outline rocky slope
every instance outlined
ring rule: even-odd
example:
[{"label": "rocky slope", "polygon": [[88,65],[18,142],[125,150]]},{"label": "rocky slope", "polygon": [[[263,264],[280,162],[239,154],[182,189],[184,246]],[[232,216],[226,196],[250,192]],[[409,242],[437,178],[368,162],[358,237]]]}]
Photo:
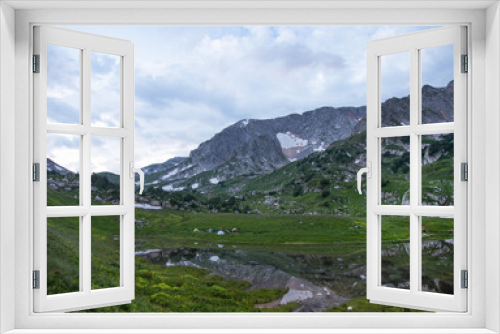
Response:
[{"label": "rocky slope", "polygon": [[[453,122],[454,118],[454,81],[450,81],[445,87],[433,87],[425,84],[422,88],[422,124],[434,123]],[[382,103],[382,126],[386,127],[393,126],[409,125],[410,96],[400,98],[396,97],[388,99]],[[361,132],[366,131],[366,114],[353,129],[352,134],[356,134]]]},{"label": "rocky slope", "polygon": [[241,175],[256,175],[268,173],[284,166],[289,163],[305,157],[315,152],[323,151],[332,143],[349,136],[356,125],[366,114],[366,107],[345,107],[341,108],[324,107],[301,114],[293,114],[279,118],[263,120],[246,119],[238,122],[226,128],[209,140],[200,144],[198,148],[190,152],[190,157],[160,177],[159,183],[166,191],[184,188],[187,180],[197,175],[197,179],[189,181],[193,185],[205,183],[214,184]]},{"label": "rocky slope", "polygon": [[[160,185],[167,191],[189,188],[195,189],[216,184],[244,175],[252,177],[272,172],[290,163],[304,158],[316,152],[323,152],[333,143],[359,133],[366,131],[366,107],[344,107],[340,108],[324,107],[299,114],[293,114],[275,119],[259,120],[249,119],[238,122],[226,128],[191,152],[190,157],[163,175],[156,185]],[[438,88],[426,85],[422,89],[422,123],[453,122],[453,80],[447,86]],[[386,99],[382,105],[382,126],[409,125],[409,106],[410,96]]]}]

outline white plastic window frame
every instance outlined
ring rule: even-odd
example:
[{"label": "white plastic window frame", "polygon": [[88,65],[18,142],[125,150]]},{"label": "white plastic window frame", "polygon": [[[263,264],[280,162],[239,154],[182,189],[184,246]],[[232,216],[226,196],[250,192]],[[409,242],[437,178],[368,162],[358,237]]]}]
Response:
[{"label": "white plastic window frame", "polygon": [[[39,270],[39,289],[34,289],[34,312],[71,311],[127,303],[134,299],[135,281],[134,263],[135,251],[135,205],[133,170],[134,150],[134,46],[130,41],[46,26],[34,26],[34,54],[39,55],[39,73],[33,73],[34,93],[34,162],[39,164],[39,181],[33,184],[34,198],[34,270]],[[47,123],[47,44],[79,50],[80,56],[80,124]],[[78,292],[47,295],[47,219],[54,217],[79,217],[79,279],[80,287]],[[80,206],[47,206],[47,163],[46,134],[66,134],[80,136],[79,162],[80,166]],[[118,128],[95,127],[91,125],[91,56],[93,52],[112,55],[120,57],[120,124]],[[91,219],[96,216],[120,216],[120,285],[117,287],[93,290],[91,286]],[[120,144],[120,203],[116,205],[91,205],[91,139],[97,137],[119,138]]]},{"label": "white plastic window frame", "polygon": [[[483,259],[485,255],[484,213],[481,209],[485,198],[481,187],[484,183],[484,174],[474,168],[475,159],[471,158],[469,192],[475,193],[477,199],[470,202],[469,219],[475,227],[475,233],[468,233],[471,239],[468,243],[470,278],[468,313],[398,314],[343,313],[338,314],[161,314],[36,314],[32,312],[31,270],[32,266],[32,226],[33,212],[29,209],[32,201],[20,200],[16,203],[17,222],[16,229],[16,289],[16,328],[48,329],[63,328],[67,331],[73,329],[115,329],[146,328],[237,329],[251,328],[262,329],[311,329],[315,328],[334,329],[364,328],[368,332],[374,328],[397,329],[398,334],[410,328],[419,328],[423,331],[434,328],[468,328],[469,334],[476,327],[481,334],[485,325],[485,268]],[[32,152],[28,139],[32,130],[32,95],[29,69],[32,40],[31,31],[34,24],[63,25],[115,25],[289,25],[399,25],[403,22],[408,25],[467,25],[470,31],[469,44],[470,69],[477,74],[469,77],[469,110],[481,117],[485,111],[484,105],[485,75],[484,70],[485,10],[418,9],[377,10],[376,16],[373,9],[344,10],[340,9],[236,10],[187,10],[183,9],[153,10],[122,10],[104,11],[67,9],[63,10],[28,10],[18,12],[16,19],[16,61],[18,94],[16,100],[16,108],[19,115],[16,119],[17,137],[22,139],[16,144],[16,149]],[[479,166],[484,160],[481,143],[484,139],[484,121],[473,122],[469,121],[469,129],[473,134],[469,144],[469,151],[473,157],[476,151]],[[30,159],[28,155],[19,157],[16,162],[20,176],[16,178],[18,185],[22,189],[15,199],[30,198],[32,191],[31,182],[20,177],[29,174]]]},{"label": "white plastic window frame", "polygon": [[[367,86],[367,161],[371,168],[371,178],[367,178],[367,297],[370,301],[380,304],[399,306],[435,311],[441,310],[464,312],[467,308],[466,302],[467,290],[461,288],[461,270],[467,270],[467,238],[466,234],[467,222],[467,182],[461,181],[460,165],[467,162],[467,73],[461,72],[461,55],[467,54],[466,26],[453,26],[432,29],[415,33],[371,41],[367,51],[367,65],[368,69]],[[450,295],[422,291],[422,264],[421,260],[422,246],[421,217],[454,217],[454,293]],[[453,45],[454,102],[454,122],[427,124],[422,124],[421,63],[421,50],[446,45]],[[421,160],[421,136],[454,133],[454,206],[434,206],[422,205],[421,200],[422,191]],[[407,52],[410,57],[409,69],[410,81],[410,124],[403,126],[382,127],[381,92],[381,57],[402,52]],[[382,216],[408,216],[410,223],[410,285],[409,289],[381,286],[382,261],[381,228]],[[410,205],[381,205],[381,139],[386,138],[406,136],[410,139]]]}]

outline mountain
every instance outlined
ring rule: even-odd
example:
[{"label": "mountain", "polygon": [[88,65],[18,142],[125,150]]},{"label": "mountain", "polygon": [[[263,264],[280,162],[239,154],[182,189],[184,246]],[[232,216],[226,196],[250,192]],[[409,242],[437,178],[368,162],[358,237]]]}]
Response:
[{"label": "mountain", "polygon": [[152,175],[152,174],[164,172],[173,168],[177,166],[188,158],[184,157],[174,157],[162,163],[153,164],[146,167],[142,168],[142,170],[145,174],[146,175]]},{"label": "mountain", "polygon": [[[175,168],[180,164],[187,160],[187,157],[174,157],[162,163],[153,164],[145,167],[141,168],[145,175],[145,185],[154,185],[159,184],[159,179]],[[139,177],[137,174],[135,178],[137,184],[139,181]]]},{"label": "mountain", "polygon": [[324,151],[331,143],[348,137],[357,123],[366,115],[366,107],[345,107],[339,108],[323,107],[300,114],[293,114],[278,118],[262,120],[248,119],[242,120],[224,129],[209,140],[200,144],[198,148],[192,151],[189,157],[177,166],[165,172],[154,182],[168,191],[183,189],[189,183],[196,188],[202,184],[211,185],[241,175],[257,175],[269,173],[290,163],[316,152]]},{"label": "mountain", "polygon": [[[422,124],[449,122],[453,122],[454,118],[454,81],[450,81],[445,87],[435,87],[428,85],[422,86]],[[382,113],[382,127],[409,125],[410,96],[400,98],[395,97],[385,100],[381,107]],[[360,133],[366,130],[366,115],[360,121],[353,129],[352,134]]]},{"label": "mountain", "polygon": [[64,167],[53,161],[52,159],[48,158],[47,159],[47,171],[49,175],[53,174],[64,175],[70,175],[75,174],[75,173]]},{"label": "mountain", "polygon": [[[298,114],[291,114],[283,117],[262,120],[250,119],[242,120],[224,129],[209,140],[200,144],[198,148],[192,151],[189,157],[170,169],[150,179],[150,185],[160,186],[166,191],[182,190],[188,187],[195,189],[207,187],[244,175],[251,177],[270,173],[290,163],[304,158],[316,152],[323,152],[333,143],[366,131],[366,106],[360,107],[324,107]],[[453,80],[444,87],[434,87],[427,85],[422,86],[422,123],[453,122]],[[382,126],[409,125],[410,96],[389,98],[382,103]]]}]

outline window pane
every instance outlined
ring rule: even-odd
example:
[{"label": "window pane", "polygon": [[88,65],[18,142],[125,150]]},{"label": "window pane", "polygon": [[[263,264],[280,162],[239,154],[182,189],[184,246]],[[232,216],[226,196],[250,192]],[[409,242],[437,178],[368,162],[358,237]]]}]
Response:
[{"label": "window pane", "polygon": [[51,123],[59,123],[80,124],[80,64],[81,50],[53,45],[47,45],[47,121]]},{"label": "window pane", "polygon": [[382,127],[409,125],[410,121],[410,56],[409,52],[405,52],[396,54],[381,56],[381,117]]},{"label": "window pane", "polygon": [[64,217],[62,218],[47,218],[47,294],[50,295],[80,291],[79,284],[79,278],[80,274],[79,267],[79,243],[80,217]]},{"label": "window pane", "polygon": [[422,75],[421,76],[422,88],[421,94],[422,94],[421,104],[422,112],[422,124],[450,122],[454,121],[454,70],[453,45],[436,47],[424,49],[420,50]]},{"label": "window pane", "polygon": [[422,291],[436,292],[446,294],[454,294],[454,218],[432,217],[421,217],[422,235]]},{"label": "window pane", "polygon": [[102,53],[92,52],[91,55],[91,125],[102,127],[120,127],[120,120],[121,100],[120,96],[121,74],[121,57]]},{"label": "window pane", "polygon": [[113,137],[99,137],[93,136],[91,140],[91,168],[92,172],[91,181],[91,205],[120,205],[120,181],[121,159],[121,139]]},{"label": "window pane", "polygon": [[390,205],[409,205],[410,195],[410,170],[409,166],[410,162],[410,140],[409,136],[400,137],[382,138],[381,141],[381,204]]},{"label": "window pane", "polygon": [[116,287],[120,287],[120,216],[93,216],[91,219],[91,236],[92,242],[91,246],[92,266],[92,289],[98,289]]},{"label": "window pane", "polygon": [[49,133],[47,135],[47,206],[75,206],[80,205],[80,188],[79,181],[80,159],[80,135],[55,134]]},{"label": "window pane", "polygon": [[425,135],[421,136],[422,154],[422,205],[450,206],[454,206],[454,134],[440,134],[438,135]]},{"label": "window pane", "polygon": [[410,237],[410,217],[406,216],[381,216],[381,244],[382,248],[381,253],[381,286],[410,289],[410,245],[409,241]]}]

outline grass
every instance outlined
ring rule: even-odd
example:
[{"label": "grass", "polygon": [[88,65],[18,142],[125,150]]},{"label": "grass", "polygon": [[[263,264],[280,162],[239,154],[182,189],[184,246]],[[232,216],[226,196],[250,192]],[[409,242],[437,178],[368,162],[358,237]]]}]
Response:
[{"label": "grass", "polygon": [[56,191],[51,189],[47,189],[47,206],[78,206],[80,203],[79,198],[79,194],[78,190],[73,190],[69,192]]},{"label": "grass", "polygon": [[[156,248],[160,245],[178,247],[197,244],[216,248],[218,244],[237,245],[238,249],[273,253],[275,262],[283,261],[278,253],[306,256],[321,255],[325,257],[342,251],[344,259],[364,257],[366,238],[366,223],[364,219],[343,217],[332,215],[267,214],[199,213],[174,210],[136,210],[136,219],[145,223],[142,227],[136,226],[136,239],[140,249]],[[284,305],[270,309],[256,309],[254,305],[273,301],[285,294],[286,290],[274,289],[248,290],[250,283],[242,281],[226,280],[211,274],[209,270],[178,266],[170,267],[154,264],[136,256],[136,299],[130,304],[91,310],[91,312],[289,312],[294,310],[299,304]],[[79,291],[79,218],[60,218],[49,218],[47,224],[48,252],[48,294],[54,294]],[[119,286],[119,243],[118,216],[92,217],[92,289]],[[423,255],[423,263],[425,270],[424,284],[443,293],[449,293],[451,287],[442,282],[450,281],[452,261],[444,254],[434,259]],[[385,247],[409,242],[408,217],[384,217],[382,232]],[[424,241],[440,241],[453,238],[453,220],[444,218],[425,218],[422,223]],[[347,305],[360,312],[406,312],[407,309],[394,308],[369,303],[363,295],[329,311],[335,312],[346,311]],[[54,205],[68,205],[73,202],[71,194],[49,190],[49,201]],[[387,257],[387,265],[394,267],[389,272],[396,281],[404,275],[398,269],[405,260],[400,257]],[[339,293],[348,292],[348,287],[355,281],[341,282],[345,277],[337,276],[331,279]],[[297,273],[307,273],[307,263],[297,263]],[[211,229],[226,231],[225,235],[205,232]],[[434,254],[441,246],[432,246]],[[306,196],[322,196],[316,193],[310,193]],[[229,232],[236,226],[237,233]],[[311,273],[306,279],[315,279]],[[453,247],[450,243],[444,247]]]},{"label": "grass", "polygon": [[[136,298],[129,304],[90,310],[92,312],[270,312],[289,312],[298,304],[290,304],[271,309],[256,309],[254,305],[272,301],[282,296],[287,291],[276,289],[263,289],[247,291],[251,284],[243,281],[225,280],[218,276],[211,275],[209,270],[186,267],[169,267],[151,264],[142,258],[136,257]],[[79,218],[48,218],[48,295],[79,291],[79,245]],[[119,286],[119,261],[118,218],[113,216],[94,217],[92,223],[92,289],[98,289]]]},{"label": "grass", "polygon": [[136,298],[129,304],[90,310],[92,312],[263,312],[267,311],[288,312],[297,306],[296,304],[284,305],[274,309],[258,309],[254,307],[255,304],[266,303],[281,297],[287,291],[275,289],[263,289],[247,291],[251,284],[243,281],[225,280],[219,276],[211,275],[209,270],[178,266],[168,267],[153,265],[140,258],[136,258]]},{"label": "grass", "polygon": [[[174,240],[186,242],[208,242],[238,244],[309,244],[365,243],[366,237],[365,223],[348,218],[338,217],[331,215],[288,215],[272,214],[264,215],[191,213],[172,210],[136,210],[136,219],[146,221],[150,224],[137,231],[137,237],[148,236],[164,236]],[[225,231],[225,235],[217,235],[217,233],[207,233],[209,229]],[[231,233],[232,228],[237,228],[237,233]],[[193,232],[196,228],[200,232]]]}]

